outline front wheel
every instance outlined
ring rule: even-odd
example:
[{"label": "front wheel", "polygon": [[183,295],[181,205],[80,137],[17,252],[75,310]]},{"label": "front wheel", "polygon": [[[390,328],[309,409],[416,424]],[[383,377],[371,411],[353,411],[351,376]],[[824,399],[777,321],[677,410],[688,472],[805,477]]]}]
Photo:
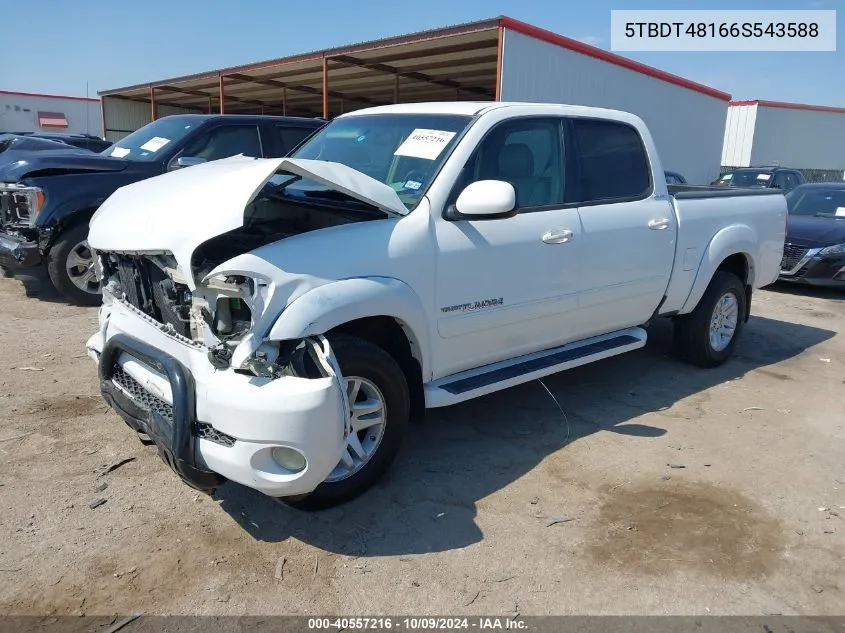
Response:
[{"label": "front wheel", "polygon": [[675,323],[675,339],[678,352],[687,362],[702,367],[716,367],[725,362],[732,354],[745,321],[747,306],[745,289],[741,280],[732,273],[720,270],[715,273],[701,300],[691,314],[677,317]]},{"label": "front wheel", "polygon": [[100,304],[102,300],[99,280],[95,271],[93,253],[87,242],[88,222],[82,222],[71,227],[62,233],[50,251],[48,266],[49,277],[56,289],[72,304],[84,306],[95,306]]},{"label": "front wheel", "polygon": [[379,347],[363,339],[346,335],[329,335],[328,339],[340,368],[349,403],[351,429],[346,446],[337,465],[324,482],[309,494],[281,499],[290,506],[305,510],[319,510],[342,504],[355,498],[370,488],[387,470],[397,453],[408,425],[410,413],[410,393],[404,373],[396,360]]}]

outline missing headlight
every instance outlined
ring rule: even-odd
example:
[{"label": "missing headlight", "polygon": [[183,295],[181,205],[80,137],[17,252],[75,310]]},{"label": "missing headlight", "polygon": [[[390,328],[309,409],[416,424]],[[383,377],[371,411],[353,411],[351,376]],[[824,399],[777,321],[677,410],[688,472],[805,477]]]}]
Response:
[{"label": "missing headlight", "polygon": [[222,296],[217,299],[214,316],[213,329],[215,334],[224,339],[239,337],[247,333],[252,326],[252,313],[244,300],[240,298]]},{"label": "missing headlight", "polygon": [[[294,340],[275,342],[266,342],[248,359],[244,363],[243,368],[235,371],[259,377],[278,378],[285,376],[314,379],[324,378],[330,375],[321,361],[316,347],[320,343],[313,339],[299,339]],[[215,359],[219,364],[222,359],[219,353]]]}]

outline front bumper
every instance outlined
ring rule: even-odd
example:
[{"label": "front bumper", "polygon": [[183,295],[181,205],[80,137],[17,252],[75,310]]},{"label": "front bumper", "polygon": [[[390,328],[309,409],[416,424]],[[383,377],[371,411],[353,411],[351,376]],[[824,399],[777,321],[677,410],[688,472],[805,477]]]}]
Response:
[{"label": "front bumper", "polygon": [[40,265],[42,261],[42,257],[37,243],[27,241],[15,235],[0,231],[0,266],[11,269],[36,267]]},{"label": "front bumper", "polygon": [[[311,379],[286,376],[272,380],[214,368],[208,360],[205,348],[164,332],[163,327],[118,300],[100,308],[100,330],[87,341],[88,354],[99,363],[101,389],[107,402],[121,415],[130,427],[149,436],[168,465],[193,487],[208,491],[227,478],[276,498],[312,492],[336,466],[345,445],[346,405],[339,375],[335,372],[324,378]],[[292,447],[304,455],[308,465],[297,474],[286,470],[272,459],[273,447]]]},{"label": "front bumper", "polygon": [[821,249],[813,249],[795,266],[789,271],[781,271],[779,278],[782,281],[801,283],[814,286],[827,287],[840,287],[845,288],[845,255],[820,256],[817,252]]}]

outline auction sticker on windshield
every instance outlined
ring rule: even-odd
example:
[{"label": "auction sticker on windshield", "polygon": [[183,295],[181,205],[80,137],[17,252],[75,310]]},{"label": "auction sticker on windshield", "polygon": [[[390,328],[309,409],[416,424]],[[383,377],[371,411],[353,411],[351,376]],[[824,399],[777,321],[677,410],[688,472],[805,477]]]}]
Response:
[{"label": "auction sticker on windshield", "polygon": [[393,155],[404,156],[433,160],[437,158],[449,142],[456,134],[456,132],[426,129],[415,129],[395,151]]},{"label": "auction sticker on windshield", "polygon": [[764,180],[766,181],[770,179],[772,175],[768,174],[758,174],[756,178],[758,179],[756,180]]},{"label": "auction sticker on windshield", "polygon": [[110,155],[118,158],[122,158],[126,156],[130,153],[130,149],[119,147],[115,147]]},{"label": "auction sticker on windshield", "polygon": [[147,151],[155,153],[163,147],[170,142],[170,139],[162,137],[154,137],[139,147],[142,150]]}]

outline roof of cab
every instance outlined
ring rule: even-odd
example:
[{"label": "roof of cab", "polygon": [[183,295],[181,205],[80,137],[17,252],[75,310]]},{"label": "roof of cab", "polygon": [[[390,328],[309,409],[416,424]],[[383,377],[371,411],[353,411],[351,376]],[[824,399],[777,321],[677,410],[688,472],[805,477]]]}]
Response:
[{"label": "roof of cab", "polygon": [[361,109],[346,113],[337,118],[343,118],[374,114],[431,114],[473,116],[498,109],[514,107],[524,107],[541,109],[556,108],[570,112],[577,112],[634,116],[624,111],[604,108],[567,104],[531,102],[518,102],[464,101],[462,102],[429,102],[398,104],[392,104]]},{"label": "roof of cab", "polygon": [[325,125],[326,121],[320,118],[283,116],[278,116],[254,114],[212,114],[186,113],[184,114],[176,114],[158,117],[158,119],[171,118],[180,118],[200,120],[204,121],[211,120],[223,120],[228,122],[247,121],[265,120],[301,124],[308,126],[319,127]]}]

